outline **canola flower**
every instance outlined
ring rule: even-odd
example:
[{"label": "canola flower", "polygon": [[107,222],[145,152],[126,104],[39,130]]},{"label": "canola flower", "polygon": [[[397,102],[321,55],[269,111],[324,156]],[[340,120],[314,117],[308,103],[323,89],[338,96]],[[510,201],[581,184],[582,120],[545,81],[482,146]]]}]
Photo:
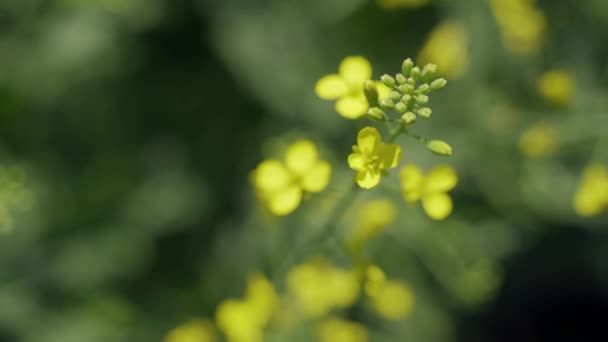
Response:
[{"label": "canola flower", "polygon": [[550,123],[545,121],[536,123],[524,131],[521,135],[519,141],[519,149],[524,155],[530,158],[538,158],[546,156],[552,153],[556,149],[558,142],[558,133],[556,128]]},{"label": "canola flower", "polygon": [[318,158],[318,152],[316,146],[308,140],[299,140],[292,144],[287,149],[284,162],[276,160],[267,160],[259,164],[252,174],[253,182],[259,196],[270,212],[278,216],[284,216],[293,212],[300,204],[304,193],[318,193],[325,189],[329,182],[331,174],[331,167],[329,163]]},{"label": "canola flower", "polygon": [[216,311],[216,321],[217,325],[227,338],[228,342],[261,342],[263,338],[263,330],[270,321],[278,306],[279,300],[272,284],[265,278],[259,274],[255,274],[250,277],[248,281],[247,292],[244,299],[228,299],[222,302],[218,307]]},{"label": "canola flower", "polygon": [[544,73],[538,78],[537,85],[537,89],[539,93],[545,100],[554,105],[560,107],[566,106],[570,103],[575,91],[575,81],[571,73],[565,70],[555,69],[556,70],[551,70]]},{"label": "canola flower", "polygon": [[408,317],[412,312],[414,308],[414,295],[412,290],[406,285],[398,281],[388,279],[382,269],[375,265],[371,265],[366,268],[365,277],[364,289],[372,307],[379,315],[388,320],[398,320]]},{"label": "canola flower", "polygon": [[[318,80],[315,86],[315,92],[321,99],[328,100],[337,100],[335,106],[336,111],[342,116],[349,119],[356,119],[362,117],[368,111],[369,105],[364,89],[364,82],[370,80],[372,76],[372,68],[370,62],[365,58],[361,56],[350,56],[343,59],[340,64],[338,73],[324,76]],[[381,99],[388,94],[388,90],[381,82],[375,83]]]},{"label": "canola flower", "polygon": [[196,319],[184,323],[178,326],[169,332],[163,342],[212,342],[216,341],[211,323],[203,319]]},{"label": "canola flower", "polygon": [[451,78],[459,78],[464,75],[469,68],[470,60],[468,48],[468,33],[464,25],[459,22],[453,20],[449,20],[441,23],[434,27],[419,54],[418,59],[424,63],[434,63],[441,66],[439,72]]},{"label": "canola flower", "polygon": [[348,163],[351,168],[357,171],[356,182],[361,188],[370,189],[376,186],[380,181],[382,173],[389,169],[395,168],[399,163],[401,155],[401,147],[396,144],[384,143],[377,129],[373,127],[365,127],[358,133],[357,140],[357,145],[353,145],[352,152],[348,157]]},{"label": "canola flower", "polygon": [[534,0],[490,0],[490,7],[497,21],[505,48],[513,54],[522,55],[532,55],[540,50],[546,27],[546,19],[543,13],[536,5]]},{"label": "canola flower", "polygon": [[396,217],[397,211],[392,201],[385,199],[376,199],[365,204],[365,206],[360,209],[358,225],[353,232],[350,238],[351,245],[357,245],[379,234],[383,229],[394,221]]},{"label": "canola flower", "polygon": [[320,342],[367,342],[369,338],[365,326],[359,323],[344,320],[336,318],[329,318],[319,322],[317,329],[317,334]]},{"label": "canola flower", "polygon": [[599,163],[591,163],[584,169],[581,181],[574,196],[573,202],[573,206],[576,213],[581,216],[588,217],[599,215],[603,212],[608,211],[608,167]]},{"label": "canola flower", "polygon": [[448,217],[453,209],[452,199],[447,192],[454,188],[458,182],[458,178],[454,169],[448,165],[440,165],[433,168],[425,176],[420,168],[414,165],[407,165],[400,171],[401,184],[403,195],[406,202],[412,204],[421,201],[423,209],[430,218],[436,220],[442,220]]}]

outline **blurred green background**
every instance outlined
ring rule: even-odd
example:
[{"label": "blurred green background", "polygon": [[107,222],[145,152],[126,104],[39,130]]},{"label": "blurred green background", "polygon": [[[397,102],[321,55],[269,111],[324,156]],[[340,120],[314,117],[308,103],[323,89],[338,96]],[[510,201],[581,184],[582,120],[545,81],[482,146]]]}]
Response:
[{"label": "blurred green background", "polygon": [[[572,204],[584,167],[593,161],[608,165],[608,4],[604,0],[565,1],[246,0],[0,0],[0,342],[161,341],[170,329],[194,317],[213,319],[216,306],[225,298],[242,296],[249,272],[260,271],[271,277],[291,250],[294,242],[312,236],[353,175],[345,161],[362,122],[341,119],[330,103],[318,99],[313,91],[316,80],[334,71],[345,56],[362,54],[372,62],[375,78],[398,71],[404,57],[434,61],[450,83],[432,99],[433,118],[414,127],[420,133],[447,141],[455,148],[453,157],[441,160],[411,140],[403,140],[403,161],[428,167],[447,162],[457,169],[460,181],[453,194],[455,210],[446,221],[433,222],[418,208],[407,207],[394,183],[362,194],[339,229],[344,235],[355,225],[357,208],[374,199],[390,199],[398,210],[396,220],[368,245],[367,255],[393,277],[409,283],[416,297],[415,311],[407,319],[383,324],[351,312],[351,319],[370,325],[370,341],[520,341],[571,340],[606,333],[599,317],[608,317],[608,219],[605,211],[593,217],[579,217]],[[313,140],[333,167],[332,181],[324,193],[308,200],[292,215],[281,220],[261,212],[248,176],[262,159],[281,156],[286,144],[301,137]],[[340,264],[349,264],[337,249],[325,248],[322,255]]]}]

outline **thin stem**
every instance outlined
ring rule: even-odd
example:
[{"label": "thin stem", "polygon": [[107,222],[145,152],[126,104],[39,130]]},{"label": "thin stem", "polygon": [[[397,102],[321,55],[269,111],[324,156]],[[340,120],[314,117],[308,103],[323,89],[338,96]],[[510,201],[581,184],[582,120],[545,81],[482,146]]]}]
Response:
[{"label": "thin stem", "polygon": [[427,143],[427,139],[421,136],[411,132],[406,129],[407,130],[404,130],[405,135],[411,137],[421,143],[425,144]]}]

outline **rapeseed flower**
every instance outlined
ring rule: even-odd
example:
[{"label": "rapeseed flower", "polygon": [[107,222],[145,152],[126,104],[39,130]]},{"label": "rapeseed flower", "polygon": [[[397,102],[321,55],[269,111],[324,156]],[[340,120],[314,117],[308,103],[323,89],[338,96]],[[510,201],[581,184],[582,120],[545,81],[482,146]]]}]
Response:
[{"label": "rapeseed flower", "polygon": [[537,52],[542,45],[542,41],[546,27],[546,19],[543,13],[535,4],[535,0],[491,0],[490,3],[492,11],[496,19],[501,32],[503,43],[507,50],[515,54],[522,55],[529,55]]},{"label": "rapeseed flower", "polygon": [[418,57],[419,61],[424,64],[429,63],[433,63],[440,66],[438,72],[452,78],[459,78],[468,70],[469,66],[468,35],[466,28],[459,22],[450,20],[438,24],[431,32]]},{"label": "rapeseed flower", "polygon": [[556,128],[548,122],[542,121],[533,125],[524,131],[520,137],[519,142],[519,149],[524,155],[530,158],[539,158],[550,154],[556,149],[558,141],[558,132]]},{"label": "rapeseed flower", "polygon": [[314,144],[307,140],[300,140],[290,145],[287,149],[284,162],[276,160],[267,160],[258,165],[252,176],[253,182],[259,196],[271,213],[280,216],[288,215],[298,207],[305,192],[316,193],[323,191],[329,182],[331,174],[331,167],[329,163],[318,158],[318,152]]},{"label": "rapeseed flower", "polygon": [[215,337],[211,323],[202,319],[197,319],[189,321],[178,326],[169,332],[163,342],[215,342]]},{"label": "rapeseed flower", "polygon": [[421,169],[414,165],[407,165],[400,171],[401,184],[403,195],[406,202],[412,204],[421,201],[423,209],[429,217],[435,220],[444,220],[452,211],[453,207],[452,198],[446,193],[455,187],[458,181],[457,175],[455,171],[451,166],[445,165],[437,166],[430,170],[427,175],[423,175]]},{"label": "rapeseed flower", "polygon": [[564,70],[551,70],[544,73],[540,76],[537,82],[537,87],[538,91],[543,98],[554,105],[563,107],[569,104],[574,94],[575,88],[575,82],[573,76],[568,72]]},{"label": "rapeseed flower", "polygon": [[414,296],[412,290],[406,285],[398,281],[388,279],[382,270],[375,265],[367,266],[365,277],[365,292],[370,302],[373,309],[381,316],[386,319],[393,320],[402,319],[410,315],[413,310],[414,304]]},{"label": "rapeseed flower", "polygon": [[573,202],[574,209],[577,214],[587,217],[598,215],[604,211],[608,210],[608,167],[605,166],[598,163],[592,163],[585,168],[583,172],[582,179],[575,194]]},{"label": "rapeseed flower", "polygon": [[350,167],[358,172],[356,176],[356,182],[361,188],[368,189],[375,187],[379,183],[382,173],[389,169],[394,168],[398,165],[401,155],[401,149],[399,145],[382,142],[382,139],[377,129],[372,127],[365,127],[358,133],[357,140],[357,145],[353,146],[353,152],[348,157],[348,163]]}]

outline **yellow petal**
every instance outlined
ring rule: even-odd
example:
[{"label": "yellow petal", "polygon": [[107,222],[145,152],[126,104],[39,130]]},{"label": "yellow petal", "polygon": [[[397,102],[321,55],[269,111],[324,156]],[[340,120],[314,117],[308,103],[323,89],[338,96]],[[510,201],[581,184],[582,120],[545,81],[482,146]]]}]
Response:
[{"label": "yellow petal", "polygon": [[289,214],[295,210],[301,202],[302,192],[300,188],[296,186],[290,186],[285,189],[269,195],[268,200],[268,206],[270,211],[274,214],[278,216],[285,216]]},{"label": "yellow petal", "polygon": [[268,160],[259,164],[259,165],[254,172],[253,178],[254,184],[259,191],[266,192],[272,192],[284,188],[290,181],[290,176],[287,170],[281,162],[274,160]]},{"label": "yellow petal", "polygon": [[270,319],[278,304],[278,298],[273,286],[265,277],[259,274],[254,274],[248,278],[246,299],[245,300],[255,312],[255,317],[253,317],[255,323],[261,326],[265,325]]},{"label": "yellow petal", "polygon": [[357,153],[350,153],[348,157],[348,163],[350,167],[351,168],[355,170],[360,171],[365,169],[367,159],[363,154]]},{"label": "yellow petal", "polygon": [[360,88],[362,89],[364,81],[371,79],[372,73],[372,69],[371,65],[367,59],[363,57],[359,56],[351,56],[345,58],[341,63],[339,67],[339,73],[342,78],[348,83],[349,87],[353,87],[356,89]]},{"label": "yellow petal", "polygon": [[452,189],[457,185],[458,179],[457,175],[455,171],[451,166],[447,165],[438,165],[429,171],[427,175],[424,180],[425,182],[425,187],[424,191],[428,193],[433,192],[446,192]]},{"label": "yellow petal", "polygon": [[319,192],[326,188],[329,182],[331,174],[331,168],[330,164],[324,161],[318,161],[313,167],[309,169],[307,173],[303,175],[301,182],[302,187],[305,191],[312,192]]},{"label": "yellow petal", "polygon": [[357,323],[334,318],[329,318],[320,323],[317,330],[318,338],[319,342],[368,342],[368,334],[364,325]]},{"label": "yellow petal", "polygon": [[423,196],[422,200],[422,204],[425,211],[429,217],[435,220],[442,220],[449,216],[452,211],[453,207],[452,201],[449,195],[445,193],[431,193]]},{"label": "yellow petal", "polygon": [[376,82],[376,83],[378,94],[379,101],[380,100],[386,98],[387,98],[392,89],[387,86],[383,83],[379,81]]},{"label": "yellow petal", "polygon": [[361,154],[365,155],[374,155],[381,144],[382,144],[381,137],[377,129],[373,127],[365,127],[359,131],[357,138],[357,145]]},{"label": "yellow petal", "polygon": [[338,113],[342,116],[349,119],[356,119],[364,115],[367,111],[369,107],[367,101],[364,96],[360,95],[352,96],[344,96],[337,100],[335,108]]},{"label": "yellow petal", "polygon": [[379,182],[380,180],[380,173],[376,171],[368,170],[358,171],[356,178],[356,180],[358,184],[361,188],[368,189],[375,187]]},{"label": "yellow petal", "polygon": [[408,316],[412,312],[414,304],[414,296],[412,290],[408,287],[396,281],[388,281],[381,285],[371,298],[372,304],[375,310],[382,316],[387,319],[394,320],[402,319]]},{"label": "yellow petal", "polygon": [[348,88],[346,83],[344,79],[339,75],[335,74],[331,74],[325,76],[318,80],[315,86],[315,93],[322,99],[329,100],[333,100],[343,96],[348,92]]},{"label": "yellow petal", "polygon": [[578,215],[589,217],[600,214],[603,210],[608,209],[608,169],[604,168],[601,164],[597,164],[593,163],[586,167],[583,173],[581,183],[574,197],[574,208]]},{"label": "yellow petal", "polygon": [[218,307],[216,313],[216,319],[217,325],[231,341],[249,341],[254,342],[261,341],[261,328],[255,321],[255,317],[256,313],[253,307],[246,302],[239,300],[229,299],[222,302]]},{"label": "yellow petal", "polygon": [[381,144],[378,150],[378,154],[381,162],[380,166],[382,169],[386,169],[393,168],[397,166],[400,160],[401,154],[401,147],[396,144]]},{"label": "yellow petal", "polygon": [[286,154],[286,164],[288,169],[297,175],[303,175],[314,166],[318,159],[317,149],[313,143],[307,140],[299,140],[288,147]]},{"label": "yellow petal", "polygon": [[215,341],[212,325],[207,320],[197,319],[185,323],[171,330],[164,340],[164,342],[211,342]]},{"label": "yellow petal", "polygon": [[403,190],[408,191],[416,189],[421,187],[423,179],[422,170],[418,167],[414,165],[410,164],[405,166],[401,169],[400,174],[401,186]]}]

